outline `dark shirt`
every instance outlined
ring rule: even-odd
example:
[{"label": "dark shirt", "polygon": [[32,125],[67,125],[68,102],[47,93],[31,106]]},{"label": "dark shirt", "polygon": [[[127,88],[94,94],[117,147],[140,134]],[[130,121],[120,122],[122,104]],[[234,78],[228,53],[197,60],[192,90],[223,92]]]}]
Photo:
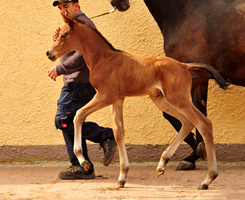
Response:
[{"label": "dark shirt", "polygon": [[[88,68],[81,53],[77,51],[72,51],[65,55],[60,58],[60,64],[56,66],[57,74],[59,75],[63,75],[65,83],[69,82],[73,82],[77,83],[79,82],[88,83],[89,81],[89,77],[90,73]],[[88,24],[94,28],[96,28],[94,24],[83,12],[79,12],[75,17],[76,19],[84,21]]]}]

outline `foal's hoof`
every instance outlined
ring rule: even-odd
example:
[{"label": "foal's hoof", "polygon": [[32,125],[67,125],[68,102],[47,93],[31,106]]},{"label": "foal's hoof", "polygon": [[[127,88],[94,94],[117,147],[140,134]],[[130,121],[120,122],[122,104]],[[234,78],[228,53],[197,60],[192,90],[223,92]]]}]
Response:
[{"label": "foal's hoof", "polygon": [[177,167],[176,170],[194,170],[196,166],[196,165],[190,162],[186,161],[182,161]]},{"label": "foal's hoof", "polygon": [[196,150],[196,154],[202,158],[204,160],[206,160],[206,153],[205,144],[203,141],[199,143]]},{"label": "foal's hoof", "polygon": [[86,160],[82,162],[81,165],[84,169],[86,171],[88,171],[90,167],[90,163]]},{"label": "foal's hoof", "polygon": [[164,170],[162,170],[158,169],[156,173],[157,173],[157,177],[158,177],[164,174]]},{"label": "foal's hoof", "polygon": [[125,184],[125,181],[118,181],[118,187],[116,188],[123,188]]},{"label": "foal's hoof", "polygon": [[201,184],[198,188],[198,190],[207,190],[208,189],[208,185],[204,184],[202,186]]}]

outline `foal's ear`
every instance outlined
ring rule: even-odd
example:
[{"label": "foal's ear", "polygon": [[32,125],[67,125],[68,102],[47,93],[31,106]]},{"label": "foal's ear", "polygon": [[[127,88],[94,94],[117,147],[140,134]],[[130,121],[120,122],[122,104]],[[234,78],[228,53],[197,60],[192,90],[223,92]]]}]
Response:
[{"label": "foal's ear", "polygon": [[72,28],[75,23],[73,19],[67,10],[66,10],[65,14],[62,14],[64,22],[66,23]]}]

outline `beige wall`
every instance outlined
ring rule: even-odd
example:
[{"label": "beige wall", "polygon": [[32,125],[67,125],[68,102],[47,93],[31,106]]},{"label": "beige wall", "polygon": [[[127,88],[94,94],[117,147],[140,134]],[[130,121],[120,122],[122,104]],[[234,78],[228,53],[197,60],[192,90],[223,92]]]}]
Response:
[{"label": "beige wall", "polygon": [[[52,6],[52,0],[39,1],[37,0],[25,2],[18,0],[11,2],[0,0],[0,46],[0,63],[1,71],[0,76],[1,88],[0,97],[1,101],[0,108],[1,127],[0,132],[0,145],[51,145],[64,144],[61,132],[55,129],[54,120],[56,109],[56,104],[63,82],[60,76],[55,83],[47,75],[47,70],[59,62],[53,63],[47,59],[45,53],[52,43],[52,34],[55,28],[63,25],[58,9]],[[131,0],[131,9],[123,13],[117,12],[93,20],[99,30],[116,48],[124,50],[130,53],[144,56],[163,55],[163,38],[155,22],[142,1]],[[245,88],[231,86],[228,91],[223,91],[211,81],[208,102],[208,116],[213,121],[215,143],[245,143],[245,110],[244,106],[245,98]],[[126,134],[126,144],[167,144],[172,140],[176,133],[169,123],[162,117],[162,113],[152,104],[148,97],[133,97],[125,99],[124,114]],[[90,17],[112,9],[108,0],[80,0],[82,10]],[[110,107],[89,116],[88,120],[92,120],[104,126],[111,126]]]}]

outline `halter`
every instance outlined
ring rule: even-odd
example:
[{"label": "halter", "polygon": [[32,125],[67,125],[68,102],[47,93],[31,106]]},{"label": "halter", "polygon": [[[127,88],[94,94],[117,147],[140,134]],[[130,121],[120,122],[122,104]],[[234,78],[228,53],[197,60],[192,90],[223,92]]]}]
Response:
[{"label": "halter", "polygon": [[114,8],[107,12],[94,16],[90,17],[90,19],[91,19],[102,16],[115,12],[117,10],[114,6]]}]

